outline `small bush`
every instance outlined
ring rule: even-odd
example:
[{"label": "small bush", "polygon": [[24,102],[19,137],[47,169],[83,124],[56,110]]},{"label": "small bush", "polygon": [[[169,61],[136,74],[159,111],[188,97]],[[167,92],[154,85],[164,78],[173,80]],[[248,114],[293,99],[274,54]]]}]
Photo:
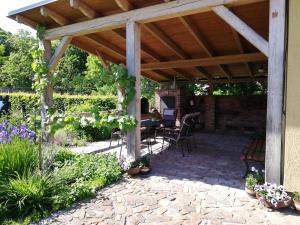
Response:
[{"label": "small bush", "polygon": [[43,175],[39,173],[27,174],[19,175],[15,178],[10,179],[6,184],[1,184],[0,195],[0,203],[5,203],[7,210],[7,214],[11,217],[21,217],[23,218],[29,215],[34,214],[38,212],[47,213],[51,210],[52,200],[51,198],[56,191],[58,185],[55,183],[53,181],[49,175]]},{"label": "small bush", "polygon": [[294,192],[294,199],[298,201],[300,201],[300,192]]},{"label": "small bush", "polygon": [[38,168],[39,164],[39,154],[37,146],[30,142],[31,141],[15,139],[13,142],[6,144],[0,144],[0,180],[6,180],[10,178],[14,177],[18,174],[21,175],[25,173],[33,172]]}]

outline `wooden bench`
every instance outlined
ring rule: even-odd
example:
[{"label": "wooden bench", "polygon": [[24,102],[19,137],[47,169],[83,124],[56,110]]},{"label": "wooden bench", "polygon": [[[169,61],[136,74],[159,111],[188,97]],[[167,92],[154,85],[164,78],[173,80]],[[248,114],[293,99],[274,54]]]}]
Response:
[{"label": "wooden bench", "polygon": [[246,165],[246,172],[244,177],[248,176],[247,175],[250,171],[250,167],[249,162],[258,162],[264,164],[265,160],[265,140],[263,139],[253,139],[246,147],[243,153],[241,154],[240,159],[244,161]]}]

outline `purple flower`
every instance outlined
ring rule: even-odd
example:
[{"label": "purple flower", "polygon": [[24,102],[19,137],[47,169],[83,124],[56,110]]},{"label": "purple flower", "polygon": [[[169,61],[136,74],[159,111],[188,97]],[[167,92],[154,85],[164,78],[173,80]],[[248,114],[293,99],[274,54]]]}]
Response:
[{"label": "purple flower", "polygon": [[13,138],[18,137],[22,139],[26,139],[30,141],[33,141],[35,136],[35,132],[31,131],[30,130],[26,128],[26,126],[22,124],[20,127],[14,126],[10,124],[6,121],[5,121],[1,124],[0,125],[0,142],[1,144],[5,144],[11,142]]}]

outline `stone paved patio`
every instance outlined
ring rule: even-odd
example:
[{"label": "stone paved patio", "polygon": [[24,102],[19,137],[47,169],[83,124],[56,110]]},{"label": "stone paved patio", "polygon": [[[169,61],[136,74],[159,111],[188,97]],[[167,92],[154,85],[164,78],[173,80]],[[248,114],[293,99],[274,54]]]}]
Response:
[{"label": "stone paved patio", "polygon": [[88,201],[76,204],[73,208],[63,212],[57,213],[39,224],[58,224],[62,225],[71,224],[135,225],[139,224],[144,225],[149,224],[174,225],[178,224],[195,225],[239,225],[244,224],[255,225],[259,224],[294,225],[300,224],[300,216],[290,209],[272,212],[265,208],[259,207],[257,200],[249,197],[244,191],[244,182],[241,178],[245,169],[243,164],[239,159],[239,154],[249,139],[243,137],[200,133],[197,137],[197,148],[183,158],[180,152],[173,149],[167,150],[160,154],[153,155],[151,162],[153,168],[150,174],[133,178],[125,178],[119,182],[100,191],[96,198]]}]

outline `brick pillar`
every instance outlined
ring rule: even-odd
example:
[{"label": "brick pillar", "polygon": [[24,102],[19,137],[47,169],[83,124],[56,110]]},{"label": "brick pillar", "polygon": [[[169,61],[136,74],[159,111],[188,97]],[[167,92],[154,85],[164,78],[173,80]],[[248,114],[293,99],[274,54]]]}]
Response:
[{"label": "brick pillar", "polygon": [[205,99],[205,117],[204,115],[205,122],[205,129],[207,130],[214,131],[215,129],[215,97],[213,96],[206,96]]}]

